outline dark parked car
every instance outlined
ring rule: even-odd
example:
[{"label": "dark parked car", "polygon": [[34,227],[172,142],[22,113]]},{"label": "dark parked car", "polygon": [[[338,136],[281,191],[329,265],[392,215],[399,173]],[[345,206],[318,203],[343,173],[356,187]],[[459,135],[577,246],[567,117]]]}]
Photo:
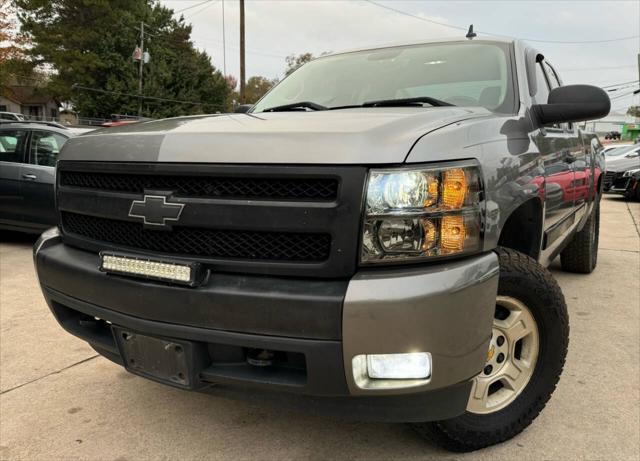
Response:
[{"label": "dark parked car", "polygon": [[72,131],[57,124],[42,122],[10,122],[0,121],[0,229],[39,233],[55,224],[57,220],[55,210],[53,189],[55,177],[55,166],[60,149],[68,139],[75,135]]},{"label": "dark parked car", "polygon": [[628,150],[624,156],[618,156],[607,160],[607,169],[603,185],[606,192],[615,193],[623,195],[628,199],[640,201],[640,145],[637,145],[633,148]]},{"label": "dark parked car", "polygon": [[607,140],[617,140],[621,139],[621,133],[617,131],[613,131],[606,133],[605,138]]}]

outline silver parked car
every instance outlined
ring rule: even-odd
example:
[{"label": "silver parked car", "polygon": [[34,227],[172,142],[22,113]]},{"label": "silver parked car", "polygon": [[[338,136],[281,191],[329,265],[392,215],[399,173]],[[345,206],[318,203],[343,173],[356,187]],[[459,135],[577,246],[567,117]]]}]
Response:
[{"label": "silver parked car", "polygon": [[39,233],[57,222],[54,201],[55,166],[60,149],[74,133],[60,125],[46,122],[6,121],[0,119],[0,229]]},{"label": "silver parked car", "polygon": [[10,112],[1,111],[3,112],[0,112],[0,121],[25,121],[26,117],[22,114],[18,113]]}]

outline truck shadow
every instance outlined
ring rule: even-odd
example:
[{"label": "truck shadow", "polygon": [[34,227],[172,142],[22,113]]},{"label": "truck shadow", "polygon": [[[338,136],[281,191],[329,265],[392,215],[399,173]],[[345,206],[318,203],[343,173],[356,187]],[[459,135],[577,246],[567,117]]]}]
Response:
[{"label": "truck shadow", "polygon": [[11,243],[18,244],[33,245],[37,240],[40,234],[30,234],[11,231],[4,230],[0,230],[0,243]]}]

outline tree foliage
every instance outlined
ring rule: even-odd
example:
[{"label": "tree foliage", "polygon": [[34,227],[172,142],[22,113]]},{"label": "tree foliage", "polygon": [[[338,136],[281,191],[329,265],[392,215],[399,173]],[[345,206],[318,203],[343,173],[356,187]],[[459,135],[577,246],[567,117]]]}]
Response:
[{"label": "tree foliage", "polygon": [[19,28],[15,18],[15,9],[9,0],[0,0],[0,86],[15,82],[18,80],[36,80],[37,76],[33,72],[33,65],[27,57],[25,50],[29,43],[27,37],[19,32]]},{"label": "tree foliage", "polygon": [[627,114],[636,118],[640,118],[640,106],[630,106],[627,111]]},{"label": "tree foliage", "polygon": [[287,67],[285,72],[285,76],[287,76],[304,64],[314,59],[313,53],[308,52],[297,55],[293,54],[286,57],[285,59]]},{"label": "tree foliage", "polygon": [[[155,117],[222,111],[226,109],[228,96],[231,92],[223,76],[216,70],[207,54],[196,49],[190,41],[191,26],[186,24],[183,18],[172,18],[173,11],[160,5],[156,0],[15,0],[22,31],[30,38],[34,45],[28,51],[35,64],[50,64],[55,70],[48,85],[49,92],[62,101],[70,100],[82,116],[107,117],[113,113],[136,114],[138,110],[139,98],[123,94],[138,94],[138,62],[132,61],[132,52],[139,42],[141,21],[145,22],[145,50],[149,51],[151,58],[149,63],[144,65],[143,95],[199,103],[189,104],[143,99],[143,115]],[[91,91],[77,87],[93,88],[104,92]]]},{"label": "tree foliage", "polygon": [[245,87],[245,104],[254,104],[279,81],[276,79],[271,80],[261,76],[251,76],[248,80]]}]

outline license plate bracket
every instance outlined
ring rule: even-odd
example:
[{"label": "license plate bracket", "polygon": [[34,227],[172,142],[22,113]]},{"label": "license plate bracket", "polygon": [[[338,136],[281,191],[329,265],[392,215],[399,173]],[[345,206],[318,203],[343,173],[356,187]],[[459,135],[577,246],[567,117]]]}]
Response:
[{"label": "license plate bracket", "polygon": [[202,362],[199,348],[194,342],[148,336],[134,331],[114,326],[112,330],[125,367],[131,373],[162,383],[186,389],[193,389],[201,386],[198,377]]}]

